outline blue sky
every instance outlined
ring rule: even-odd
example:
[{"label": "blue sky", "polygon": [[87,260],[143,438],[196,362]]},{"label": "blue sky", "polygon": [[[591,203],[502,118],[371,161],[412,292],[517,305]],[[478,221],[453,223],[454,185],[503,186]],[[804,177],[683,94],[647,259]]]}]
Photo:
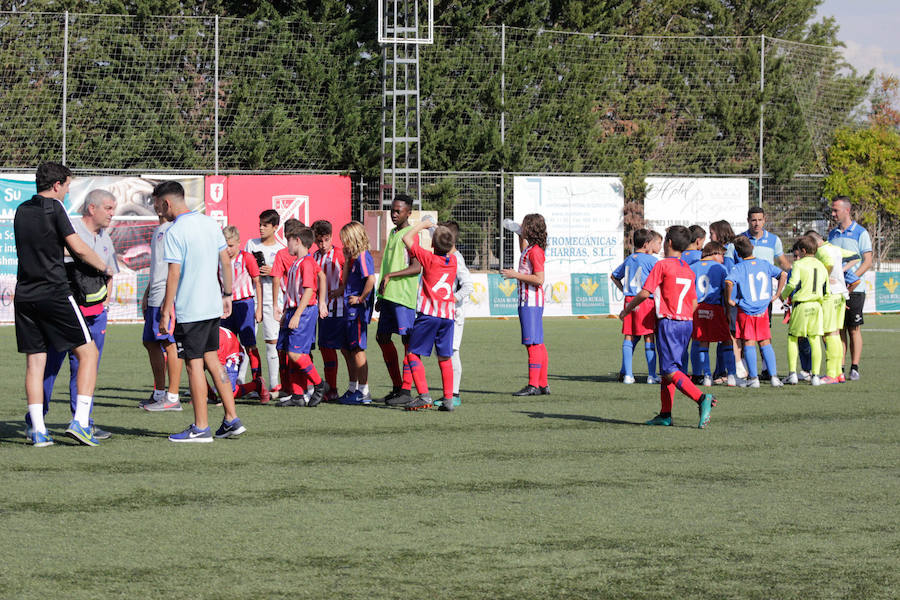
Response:
[{"label": "blue sky", "polygon": [[896,0],[825,0],[818,10],[820,16],[833,16],[840,27],[838,36],[846,45],[844,52],[845,60],[862,73],[874,68],[877,73],[900,75],[900,3]]}]

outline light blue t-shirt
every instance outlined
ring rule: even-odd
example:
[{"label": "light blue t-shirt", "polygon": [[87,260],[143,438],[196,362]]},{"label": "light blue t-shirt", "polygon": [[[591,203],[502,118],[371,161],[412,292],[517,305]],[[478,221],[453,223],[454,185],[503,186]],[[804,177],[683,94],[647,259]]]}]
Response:
[{"label": "light blue t-shirt", "polygon": [[658,259],[654,256],[650,254],[641,252],[635,252],[613,271],[612,275],[617,279],[622,281],[624,294],[627,297],[635,296],[642,290],[644,282]]},{"label": "light blue t-shirt", "polygon": [[188,212],[178,216],[166,233],[164,239],[164,253],[166,262],[180,265],[181,269],[175,302],[175,316],[177,322],[186,323],[201,321],[221,317],[223,313],[222,292],[218,278],[219,254],[227,245],[219,225],[214,219],[199,213]]},{"label": "light blue t-shirt", "polygon": [[711,259],[706,260],[701,260],[689,265],[696,277],[695,282],[698,303],[715,304],[722,305],[724,292],[725,281],[728,273],[723,265]]},{"label": "light blue t-shirt", "polygon": [[855,275],[862,262],[862,255],[866,252],[872,252],[872,244],[871,239],[866,229],[858,224],[856,221],[852,221],[850,225],[843,231],[837,226],[829,232],[828,237],[829,242],[846,250],[856,253],[856,256],[847,257],[843,259],[845,263],[854,260],[858,261],[852,266],[846,272]]},{"label": "light blue t-shirt", "polygon": [[754,257],[736,264],[725,280],[733,282],[733,297],[741,311],[748,315],[758,315],[766,312],[773,298],[772,279],[780,277],[781,269],[766,261]]},{"label": "light blue t-shirt", "polygon": [[754,247],[752,255],[756,258],[764,260],[774,265],[775,259],[783,254],[783,246],[782,242],[778,236],[763,229],[762,235],[759,239],[755,238],[747,229],[741,235],[748,238]]}]

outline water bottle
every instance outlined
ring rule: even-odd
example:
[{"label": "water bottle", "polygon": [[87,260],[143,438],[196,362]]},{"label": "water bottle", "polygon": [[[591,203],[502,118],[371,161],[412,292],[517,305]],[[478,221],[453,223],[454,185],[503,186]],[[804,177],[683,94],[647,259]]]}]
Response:
[{"label": "water bottle", "polygon": [[511,219],[504,219],[502,222],[502,226],[503,228],[516,234],[519,234],[521,231],[521,226],[517,223]]}]

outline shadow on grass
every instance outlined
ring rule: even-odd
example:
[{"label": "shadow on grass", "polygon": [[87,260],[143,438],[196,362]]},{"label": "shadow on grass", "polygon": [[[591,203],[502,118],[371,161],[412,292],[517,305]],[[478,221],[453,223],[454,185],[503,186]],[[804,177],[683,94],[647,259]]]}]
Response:
[{"label": "shadow on grass", "polygon": [[566,374],[548,374],[548,380],[563,381],[588,382],[603,383],[613,383],[618,381],[617,376],[615,375],[578,374],[574,374],[570,375]]},{"label": "shadow on grass", "polygon": [[645,426],[644,422],[635,422],[616,419],[612,419],[587,415],[569,414],[547,413],[535,411],[516,411],[527,416],[536,419],[542,419],[546,418],[568,420],[574,420],[621,425]]}]

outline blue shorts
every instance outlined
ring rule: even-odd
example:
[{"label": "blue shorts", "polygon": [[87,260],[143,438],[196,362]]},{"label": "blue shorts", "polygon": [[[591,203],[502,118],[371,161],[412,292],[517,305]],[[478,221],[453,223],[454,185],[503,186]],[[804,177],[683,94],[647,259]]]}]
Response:
[{"label": "blue shorts", "polygon": [[437,348],[437,355],[441,357],[451,357],[453,354],[454,320],[419,314],[416,318],[410,339],[408,352],[421,356],[430,356],[433,348]]},{"label": "blue shorts", "polygon": [[665,318],[661,318],[657,320],[656,348],[659,364],[659,373],[664,374],[670,374],[676,371],[683,371],[682,358],[687,349],[693,330],[693,322],[689,320],[682,321]]},{"label": "blue shorts", "polygon": [[344,339],[345,321],[343,317],[329,317],[324,319],[319,319],[318,344],[319,348],[339,349],[342,347]]},{"label": "blue shorts", "polygon": [[543,307],[519,306],[518,313],[520,322],[522,343],[524,345],[534,345],[543,343],[543,330],[542,321]]},{"label": "blue shorts", "polygon": [[410,333],[416,319],[416,313],[414,309],[388,300],[382,300],[378,323],[377,333],[390,335],[393,334],[406,335]]},{"label": "blue shorts", "polygon": [[343,318],[343,343],[341,347],[348,350],[365,350],[367,347],[367,335],[368,321],[364,319],[365,315],[363,313],[359,313],[356,318]]},{"label": "blue shorts", "polygon": [[249,347],[256,346],[255,300],[251,298],[240,300],[232,302],[232,311],[229,317],[222,320],[221,326],[231,331],[237,335],[242,346]]},{"label": "blue shorts", "polygon": [[278,350],[282,350],[294,354],[309,354],[315,339],[316,327],[318,320],[318,306],[308,306],[301,315],[298,327],[291,330],[287,327],[297,308],[290,308],[285,311],[276,346]]},{"label": "blue shorts", "polygon": [[171,333],[163,334],[159,334],[159,323],[161,307],[148,306],[144,313],[144,320],[145,320],[142,338],[142,341],[147,342],[157,341],[163,343],[174,343],[174,338]]}]

